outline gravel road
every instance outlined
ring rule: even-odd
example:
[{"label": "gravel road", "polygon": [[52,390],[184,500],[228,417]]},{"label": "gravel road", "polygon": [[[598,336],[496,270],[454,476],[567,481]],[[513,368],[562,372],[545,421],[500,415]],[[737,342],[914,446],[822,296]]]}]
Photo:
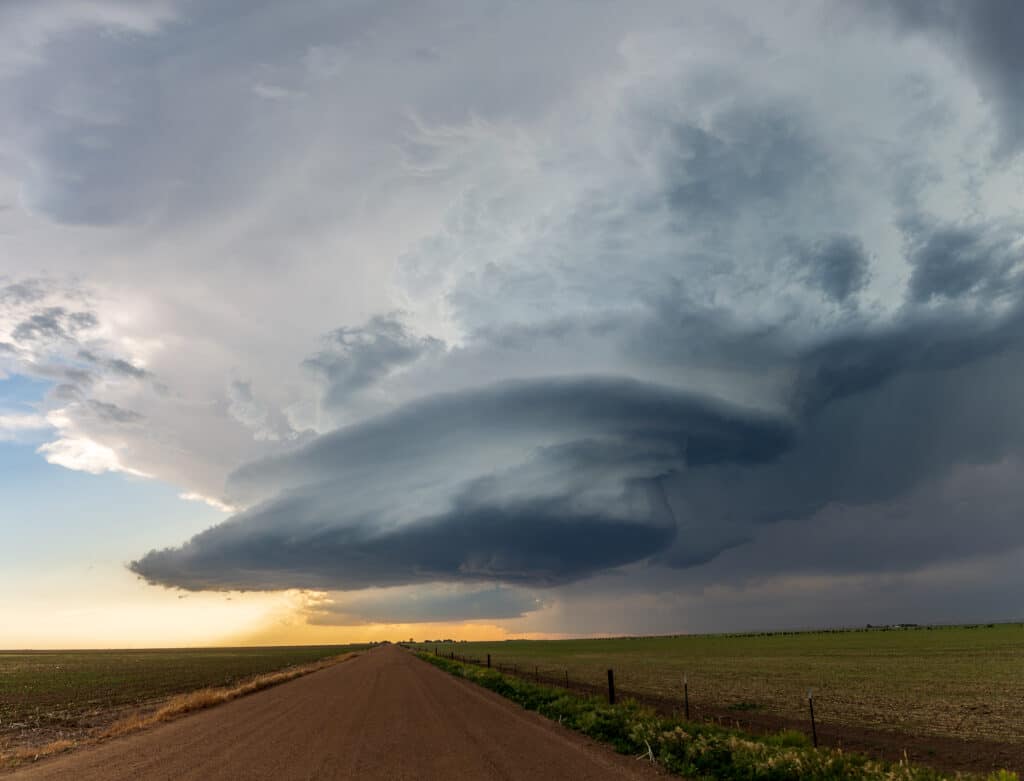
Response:
[{"label": "gravel road", "polygon": [[664,777],[647,763],[622,756],[468,682],[450,676],[397,647],[383,646],[336,666],[143,732],[45,761],[7,776],[11,781],[145,779],[201,779],[205,781],[257,779],[423,779],[572,779],[576,781]]}]

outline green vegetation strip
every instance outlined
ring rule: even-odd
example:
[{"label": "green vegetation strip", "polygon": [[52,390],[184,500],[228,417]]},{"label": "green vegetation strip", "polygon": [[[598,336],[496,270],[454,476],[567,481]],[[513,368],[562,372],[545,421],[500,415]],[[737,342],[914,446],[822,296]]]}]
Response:
[{"label": "green vegetation strip", "polygon": [[617,689],[624,695],[681,702],[683,677],[688,675],[690,704],[696,714],[725,709],[746,710],[803,722],[807,716],[806,691],[813,686],[816,710],[822,722],[914,736],[939,736],[1024,745],[1024,720],[1021,709],[1024,696],[1024,623],[974,626],[847,631],[560,640],[514,640],[499,642],[420,642],[421,650],[484,659],[491,653],[493,664],[531,672],[537,667],[542,677],[554,683],[568,674],[571,681],[604,689],[607,669],[614,669]]},{"label": "green vegetation strip", "polygon": [[647,758],[670,771],[694,780],[715,779],[722,781],[767,781],[852,779],[930,781],[985,778],[989,781],[1018,781],[1017,775],[1004,770],[984,776],[942,774],[935,770],[906,763],[888,763],[833,749],[814,749],[802,733],[788,731],[769,736],[754,736],[710,724],[691,723],[661,715],[631,700],[612,706],[595,697],[583,697],[561,689],[537,684],[504,675],[494,670],[457,662],[418,652],[420,658],[456,676],[470,680],[552,720],[597,740],[611,744],[618,752]]}]

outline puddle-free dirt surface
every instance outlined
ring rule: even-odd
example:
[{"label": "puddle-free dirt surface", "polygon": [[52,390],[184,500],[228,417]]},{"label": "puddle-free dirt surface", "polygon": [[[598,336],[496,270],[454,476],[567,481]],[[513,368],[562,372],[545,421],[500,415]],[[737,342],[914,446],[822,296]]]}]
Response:
[{"label": "puddle-free dirt surface", "polygon": [[114,779],[277,779],[535,779],[645,779],[665,777],[650,765],[616,753],[472,684],[449,675],[395,646],[382,646],[351,661],[140,733],[50,759],[4,777],[19,781],[74,778],[78,781],[108,781]]}]

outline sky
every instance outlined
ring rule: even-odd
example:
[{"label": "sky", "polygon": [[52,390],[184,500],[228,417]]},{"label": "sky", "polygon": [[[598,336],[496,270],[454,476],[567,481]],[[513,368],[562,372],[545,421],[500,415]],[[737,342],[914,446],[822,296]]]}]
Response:
[{"label": "sky", "polygon": [[0,648],[117,647],[612,635],[1021,619],[1024,613],[1024,64],[1024,6],[1015,0],[855,2],[421,2],[216,0],[5,0],[0,6]]}]

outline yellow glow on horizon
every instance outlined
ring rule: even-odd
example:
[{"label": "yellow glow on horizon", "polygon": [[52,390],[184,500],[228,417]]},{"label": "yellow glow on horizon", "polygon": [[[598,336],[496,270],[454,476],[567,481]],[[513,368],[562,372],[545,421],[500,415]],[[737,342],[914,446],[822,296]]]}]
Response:
[{"label": "yellow glow on horizon", "polygon": [[168,591],[154,591],[145,599],[132,599],[130,594],[121,600],[95,600],[88,604],[76,603],[72,595],[63,605],[56,607],[51,603],[34,604],[31,599],[15,607],[0,606],[0,649],[73,649],[183,647],[231,645],[233,637],[243,633],[257,631],[274,616],[295,610],[299,599],[292,593],[262,594],[180,594]]},{"label": "yellow glow on horizon", "polygon": [[50,594],[24,600],[16,607],[0,605],[0,650],[27,649],[93,649],[335,644],[450,638],[457,640],[499,641],[509,639],[551,639],[555,634],[514,632],[498,624],[478,621],[464,622],[333,625],[310,624],[307,619],[309,609],[324,598],[316,592],[187,593],[144,587],[124,591],[120,597],[69,595],[56,606]]},{"label": "yellow glow on horizon", "polygon": [[234,645],[299,645],[365,643],[387,640],[394,642],[399,641],[448,638],[456,640],[479,641],[498,641],[512,639],[556,639],[556,634],[512,632],[498,624],[478,622],[467,622],[336,625],[327,626],[306,623],[304,614],[297,611],[289,618],[284,617],[253,632],[239,634],[227,644]]}]

